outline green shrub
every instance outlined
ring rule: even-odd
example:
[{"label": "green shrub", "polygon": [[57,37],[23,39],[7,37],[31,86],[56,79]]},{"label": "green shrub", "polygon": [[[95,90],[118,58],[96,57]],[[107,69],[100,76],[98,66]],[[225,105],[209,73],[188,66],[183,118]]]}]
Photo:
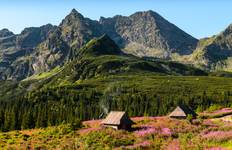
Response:
[{"label": "green shrub", "polygon": [[193,117],[191,114],[188,114],[186,119],[191,123],[192,123]]},{"label": "green shrub", "polygon": [[214,104],[210,106],[207,110],[207,111],[212,112],[216,110],[218,110],[222,108],[222,106],[217,104]]},{"label": "green shrub", "polygon": [[85,147],[87,147],[91,149],[99,149],[106,146],[111,149],[111,148],[115,147],[131,145],[134,143],[134,138],[130,138],[130,136],[127,136],[127,133],[125,133],[122,131],[116,131],[112,129],[104,129],[106,130],[101,130],[101,132],[92,132],[85,136],[81,138],[84,138],[82,139],[85,143]]},{"label": "green shrub", "polygon": [[14,139],[10,139],[6,141],[8,142],[7,143],[11,145],[15,143],[15,140]]},{"label": "green shrub", "polygon": [[82,125],[81,121],[78,119],[76,119],[72,121],[70,125],[71,125],[72,130],[75,130],[81,127]]}]

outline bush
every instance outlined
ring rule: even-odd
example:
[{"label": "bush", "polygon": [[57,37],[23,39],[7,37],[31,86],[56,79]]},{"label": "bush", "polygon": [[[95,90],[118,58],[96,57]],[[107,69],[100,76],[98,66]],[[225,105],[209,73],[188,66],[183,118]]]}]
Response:
[{"label": "bush", "polygon": [[203,119],[199,118],[198,119],[192,120],[192,124],[197,125],[201,125],[203,121]]},{"label": "bush", "polygon": [[212,105],[208,108],[209,113],[210,112],[214,112],[212,111],[218,110],[222,108],[222,106],[216,104],[214,104]]},{"label": "bush", "polygon": [[[101,132],[91,132],[82,139],[84,142],[85,140],[85,147],[91,149],[108,149],[106,148],[112,149],[114,147],[125,146],[134,144],[134,138],[126,135],[127,134],[122,131],[116,131],[112,129],[104,129],[106,130],[101,130]],[[107,148],[106,147],[107,145]]]},{"label": "bush", "polygon": [[190,113],[189,116],[188,114],[186,119],[191,123],[192,123],[193,117]]},{"label": "bush", "polygon": [[78,119],[76,119],[72,121],[70,125],[71,125],[72,130],[75,130],[81,127],[82,125],[81,121]]}]

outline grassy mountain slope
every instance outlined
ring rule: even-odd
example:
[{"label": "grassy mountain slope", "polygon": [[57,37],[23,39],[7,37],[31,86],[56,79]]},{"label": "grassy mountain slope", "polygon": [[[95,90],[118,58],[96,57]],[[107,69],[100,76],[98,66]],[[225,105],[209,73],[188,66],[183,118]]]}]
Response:
[{"label": "grassy mountain slope", "polygon": [[[207,75],[204,71],[199,70],[192,67],[173,62],[163,61],[152,61],[140,58],[130,55],[124,54],[116,44],[107,35],[103,35],[103,36],[92,40],[89,42],[79,50],[75,51],[76,58],[72,61],[64,66],[62,70],[55,76],[51,79],[54,83],[58,81],[58,78],[72,82],[79,80],[89,79],[89,78],[106,76],[111,75],[115,75],[127,73],[128,74],[144,73],[148,73],[160,75]],[[57,72],[53,70],[49,72]],[[50,74],[49,73],[44,74]]]},{"label": "grassy mountain slope", "polygon": [[200,40],[196,49],[191,55],[185,57],[185,59],[181,58],[183,62],[185,62],[193,64],[196,66],[206,70],[213,71],[230,71],[231,73],[232,67],[231,61],[232,59],[232,25],[228,26],[224,31],[217,35],[209,38],[207,38]]}]

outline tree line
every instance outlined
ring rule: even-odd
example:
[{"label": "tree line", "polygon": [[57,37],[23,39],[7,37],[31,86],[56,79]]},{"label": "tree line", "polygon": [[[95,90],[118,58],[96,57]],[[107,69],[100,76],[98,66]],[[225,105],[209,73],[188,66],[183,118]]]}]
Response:
[{"label": "tree line", "polygon": [[198,94],[186,93],[186,91],[170,94],[156,93],[152,91],[145,92],[140,90],[135,87],[131,88],[119,86],[113,86],[102,92],[95,89],[89,89],[85,88],[80,90],[67,88],[47,88],[36,91],[33,91],[26,94],[11,101],[0,101],[0,131],[19,130],[23,129],[38,128],[58,125],[64,123],[72,123],[78,120],[98,119],[103,117],[111,110],[122,110],[127,112],[129,116],[148,116],[167,115],[177,104],[186,104],[196,110],[203,110],[214,104],[218,104],[224,106],[232,106],[232,92],[227,91],[220,93],[215,92],[211,93],[203,92]]}]

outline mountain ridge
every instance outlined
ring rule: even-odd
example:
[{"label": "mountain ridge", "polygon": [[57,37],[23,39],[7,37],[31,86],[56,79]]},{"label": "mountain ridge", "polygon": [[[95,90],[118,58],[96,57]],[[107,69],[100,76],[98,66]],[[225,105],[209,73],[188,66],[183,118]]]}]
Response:
[{"label": "mountain ridge", "polygon": [[[214,50],[220,43],[214,43],[215,47],[211,48],[210,53],[211,54],[209,59],[204,58],[209,56],[207,55],[198,58],[199,54],[205,54],[200,43],[204,43],[204,39],[199,41],[176,26],[168,21],[157,13],[150,10],[137,12],[129,16],[123,16],[119,15],[109,18],[101,17],[98,22],[85,17],[74,8],[61,22],[57,27],[49,24],[39,27],[26,28],[19,34],[15,35],[10,30],[5,29],[0,32],[4,38],[0,38],[0,79],[3,80],[10,79],[21,80],[33,75],[48,71],[58,66],[62,66],[73,59],[74,59],[76,53],[88,42],[93,39],[106,34],[122,49],[124,53],[131,54],[140,57],[152,57],[160,59],[175,61],[188,64],[189,63],[206,70],[216,70],[215,67],[208,67],[214,65],[214,59],[224,56],[226,59],[228,54],[224,51],[214,54]],[[226,67],[220,62],[218,66],[224,71]],[[223,63],[230,63],[229,59],[222,62]],[[228,39],[226,44],[231,43]],[[228,30],[223,33],[230,32],[229,28]]]},{"label": "mountain ridge", "polygon": [[[183,31],[173,24],[172,24],[162,17],[157,13],[153,11],[149,10],[150,11],[145,11],[137,12],[129,16],[124,16],[118,15],[111,18],[103,18],[102,16],[99,22],[103,25],[103,29],[108,29],[109,24],[115,28],[110,31],[105,31],[115,42],[123,48],[125,48],[125,52],[131,53],[140,56],[144,56],[144,54],[139,55],[126,49],[130,49],[130,46],[138,46],[135,51],[138,53],[140,47],[142,47],[148,51],[150,50],[157,51],[164,51],[168,52],[162,56],[156,56],[145,52],[145,56],[149,56],[165,58],[169,58],[169,53],[176,52],[182,54],[187,54],[193,50],[196,45],[198,40],[189,35]],[[185,42],[193,48],[188,48]],[[179,48],[179,51],[176,49]],[[166,33],[171,32],[168,34]]]},{"label": "mountain ridge", "polygon": [[156,61],[148,60],[138,57],[131,55],[125,54],[115,43],[109,36],[105,35],[93,39],[86,44],[75,54],[75,58],[69,62],[68,62],[61,68],[56,68],[44,73],[30,77],[24,81],[28,82],[32,85],[38,82],[43,85],[40,85],[43,87],[62,84],[63,82],[72,83],[80,82],[81,81],[101,77],[114,76],[121,75],[140,74],[138,73],[145,74],[161,75],[163,76],[167,75],[186,76],[190,75],[199,76],[206,76],[207,73],[199,69],[186,65],[174,62],[164,61]]}]

